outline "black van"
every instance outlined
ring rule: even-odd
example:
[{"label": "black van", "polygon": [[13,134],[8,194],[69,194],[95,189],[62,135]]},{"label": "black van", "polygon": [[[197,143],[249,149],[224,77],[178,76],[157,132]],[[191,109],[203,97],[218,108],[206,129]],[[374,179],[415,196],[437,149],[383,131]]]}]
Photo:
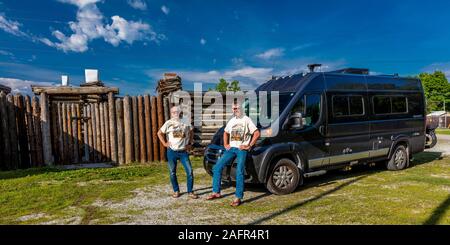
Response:
[{"label": "black van", "polygon": [[[349,166],[384,161],[388,170],[400,170],[408,167],[413,154],[423,152],[425,145],[425,129],[426,121],[424,92],[420,80],[416,78],[399,77],[398,75],[369,75],[368,69],[356,69],[351,68],[330,72],[313,72],[283,77],[275,77],[258,87],[256,91],[280,91],[280,100],[279,133],[273,137],[262,137],[248,155],[246,167],[246,182],[264,183],[269,191],[275,194],[287,194],[293,192],[303,182],[304,178],[323,174],[332,169],[344,168]],[[223,145],[223,127],[214,136],[209,146],[205,149],[204,166],[208,173],[212,174],[211,169],[224,150]],[[223,180],[233,180],[235,176],[234,164],[224,170]],[[268,130],[260,127],[261,131]]]}]

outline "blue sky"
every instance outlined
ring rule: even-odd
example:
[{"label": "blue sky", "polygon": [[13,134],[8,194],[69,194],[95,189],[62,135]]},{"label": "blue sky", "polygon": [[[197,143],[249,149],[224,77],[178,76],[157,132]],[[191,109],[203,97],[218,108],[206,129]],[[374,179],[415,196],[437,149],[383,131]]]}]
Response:
[{"label": "blue sky", "polygon": [[308,63],[323,63],[326,70],[348,67],[359,67],[368,68],[374,73],[409,75],[441,69],[450,77],[450,30],[447,26],[450,21],[450,1],[415,1],[411,0],[387,1],[326,1],[232,1],[216,1],[104,0],[46,0],[36,1],[14,0],[0,0],[0,83],[6,84],[19,91],[27,91],[30,84],[50,85],[60,83],[60,76],[67,74],[74,85],[84,81],[84,68],[100,69],[100,78],[108,85],[118,86],[123,94],[154,93],[155,83],[166,72],[176,72],[182,77],[184,88],[191,89],[193,82],[204,82],[203,88],[213,85],[220,77],[240,80],[243,88],[254,88],[272,75],[288,75],[304,71]]}]

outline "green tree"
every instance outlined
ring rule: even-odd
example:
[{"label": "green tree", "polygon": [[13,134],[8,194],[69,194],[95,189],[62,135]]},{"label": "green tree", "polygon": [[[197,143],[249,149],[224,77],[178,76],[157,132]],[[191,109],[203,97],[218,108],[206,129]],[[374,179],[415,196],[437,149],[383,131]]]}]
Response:
[{"label": "green tree", "polygon": [[[423,73],[419,74],[419,78],[421,79],[427,101],[427,111],[429,112],[439,110],[443,110],[443,104],[444,100],[450,103],[450,84],[447,79],[444,73],[440,71],[436,71],[433,73]],[[447,103],[446,107],[450,106]]]},{"label": "green tree", "polygon": [[228,88],[229,84],[224,78],[221,78],[219,82],[216,86],[216,89],[215,90],[219,92],[226,92]]},{"label": "green tree", "polygon": [[239,85],[239,81],[235,80],[231,82],[228,88],[229,92],[230,91],[236,92],[241,90]]},{"label": "green tree", "polygon": [[214,90],[220,92],[232,91],[236,92],[241,90],[239,85],[239,81],[235,80],[230,83],[228,82],[223,78],[221,78],[216,86]]}]

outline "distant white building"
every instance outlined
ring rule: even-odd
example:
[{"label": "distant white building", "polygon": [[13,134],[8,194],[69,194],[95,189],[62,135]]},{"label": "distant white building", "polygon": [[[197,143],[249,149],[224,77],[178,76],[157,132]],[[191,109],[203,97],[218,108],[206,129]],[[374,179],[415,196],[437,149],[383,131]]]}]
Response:
[{"label": "distant white building", "polygon": [[429,113],[427,116],[427,124],[431,125],[435,125],[440,128],[449,128],[450,126],[450,113],[449,113],[445,111],[436,111]]}]

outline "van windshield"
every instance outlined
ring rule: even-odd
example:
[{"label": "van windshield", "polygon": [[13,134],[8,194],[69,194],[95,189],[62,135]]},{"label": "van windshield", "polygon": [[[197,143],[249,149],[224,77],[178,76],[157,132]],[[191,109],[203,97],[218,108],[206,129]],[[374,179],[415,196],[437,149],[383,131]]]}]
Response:
[{"label": "van windshield", "polygon": [[[280,115],[295,95],[295,92],[282,92],[284,93],[279,93],[278,105],[278,109]],[[245,111],[245,113],[248,117],[250,115],[250,111],[253,113],[257,112],[258,118],[257,125],[259,128],[263,126],[260,123],[259,99],[258,101],[258,105],[251,105],[251,109],[250,106],[249,100],[245,99],[242,105],[242,109],[243,107]],[[266,105],[262,105],[260,106],[265,106],[267,109],[267,117],[271,119],[272,119],[272,116],[271,106],[277,106],[272,104],[270,91],[267,94],[267,103]]]}]

